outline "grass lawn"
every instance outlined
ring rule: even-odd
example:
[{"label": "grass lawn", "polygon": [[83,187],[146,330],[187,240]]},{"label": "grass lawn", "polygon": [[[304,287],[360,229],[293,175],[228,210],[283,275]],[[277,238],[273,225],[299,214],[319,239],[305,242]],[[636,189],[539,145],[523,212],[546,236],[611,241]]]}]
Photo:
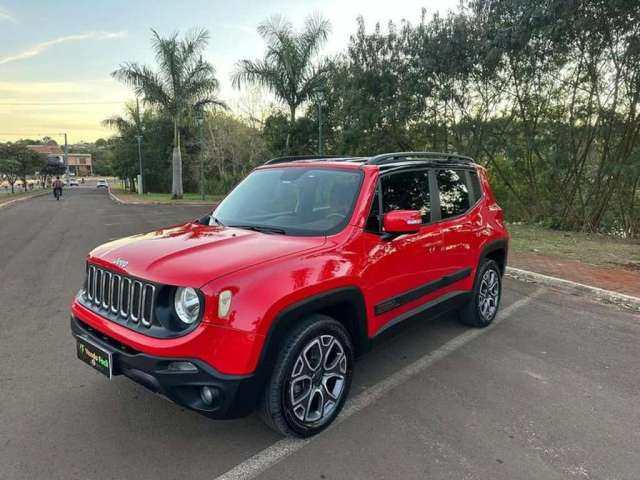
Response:
[{"label": "grass lawn", "polygon": [[10,192],[0,191],[0,205],[11,201],[18,198],[31,196],[36,195],[42,193],[43,190],[38,188],[27,192],[21,191],[17,191],[13,194]]},{"label": "grass lawn", "polygon": [[[114,194],[124,201],[156,203],[169,203],[174,204],[197,202],[203,202],[200,193],[185,193],[182,200],[172,200],[170,193],[147,193],[143,195],[139,195],[120,188],[116,188],[112,187],[111,189]],[[203,203],[209,204],[219,202],[225,197],[221,195],[206,195]]]},{"label": "grass lawn", "polygon": [[588,234],[576,232],[563,232],[532,225],[509,224],[508,228],[511,234],[511,251],[515,254],[522,253],[537,254],[574,259],[587,264],[624,267],[640,271],[640,240],[623,240],[600,234]]}]

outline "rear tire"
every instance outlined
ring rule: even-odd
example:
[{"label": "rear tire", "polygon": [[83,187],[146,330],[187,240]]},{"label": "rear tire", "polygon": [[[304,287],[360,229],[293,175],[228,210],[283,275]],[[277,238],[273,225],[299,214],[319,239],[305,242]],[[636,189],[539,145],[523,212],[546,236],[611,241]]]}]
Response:
[{"label": "rear tire", "polygon": [[500,269],[498,265],[494,260],[488,259],[484,259],[480,264],[477,270],[472,293],[472,297],[466,305],[460,309],[459,314],[460,321],[466,325],[477,328],[484,328],[491,324],[497,315],[502,291],[502,278]]},{"label": "rear tire", "polygon": [[322,431],[333,422],[341,410],[348,395],[352,379],[354,355],[352,341],[344,326],[328,316],[316,314],[303,321],[288,334],[281,345],[273,371],[267,384],[259,410],[260,416],[269,427],[286,436],[309,437]]}]

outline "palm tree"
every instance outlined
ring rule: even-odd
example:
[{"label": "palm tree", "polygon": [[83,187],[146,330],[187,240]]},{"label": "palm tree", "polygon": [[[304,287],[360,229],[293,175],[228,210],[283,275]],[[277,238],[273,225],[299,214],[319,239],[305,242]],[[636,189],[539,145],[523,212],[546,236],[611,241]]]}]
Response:
[{"label": "palm tree", "polygon": [[301,104],[310,99],[318,89],[322,87],[329,66],[324,62],[314,62],[316,55],[327,39],[330,31],[330,23],[317,14],[307,17],[304,30],[299,33],[294,32],[291,23],[282,17],[276,16],[260,24],[257,31],[267,44],[267,52],[262,60],[241,60],[236,66],[232,79],[233,86],[240,89],[243,84],[254,84],[267,88],[289,107],[290,125],[285,147],[289,150],[291,136],[297,109]]},{"label": "palm tree", "polygon": [[215,95],[219,85],[213,66],[202,58],[202,54],[209,41],[209,33],[205,30],[195,30],[189,33],[181,40],[176,33],[164,39],[153,29],[152,43],[159,69],[156,73],[150,67],[131,62],[125,63],[112,73],[113,77],[132,87],[137,95],[147,104],[154,106],[172,119],[174,130],[172,161],[172,198],[177,199],[183,197],[182,162],[180,144],[180,129],[186,117],[195,110],[209,104],[225,106]]},{"label": "palm tree", "polygon": [[[129,138],[131,141],[135,137],[138,142],[138,155],[139,167],[138,172],[142,175],[141,144],[140,144],[145,127],[152,119],[152,110],[148,109],[142,111],[140,107],[140,103],[137,97],[135,103],[131,102],[125,103],[125,116],[115,115],[106,119],[101,122],[103,126],[110,128],[116,129],[122,138]],[[133,190],[135,186],[132,179],[130,188]],[[139,187],[142,187],[142,177],[141,178]]]},{"label": "palm tree", "polygon": [[133,132],[137,135],[141,135],[144,129],[144,124],[149,118],[151,114],[150,110],[141,111],[138,98],[135,103],[131,102],[127,102],[125,105],[125,117],[117,115],[105,119],[101,122],[103,126],[115,129],[122,134],[126,132]]}]

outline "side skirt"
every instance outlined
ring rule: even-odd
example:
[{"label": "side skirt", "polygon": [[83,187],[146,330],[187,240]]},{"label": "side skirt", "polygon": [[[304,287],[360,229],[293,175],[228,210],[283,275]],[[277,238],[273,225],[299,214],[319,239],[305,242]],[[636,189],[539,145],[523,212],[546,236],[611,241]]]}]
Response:
[{"label": "side skirt", "polygon": [[422,314],[428,315],[432,317],[438,316],[452,310],[454,310],[462,306],[470,300],[472,296],[472,292],[466,291],[453,291],[440,297],[399,315],[387,322],[375,335],[372,339],[375,339],[390,329],[397,326],[407,320]]},{"label": "side skirt", "polygon": [[471,272],[471,268],[465,268],[452,273],[408,291],[385,300],[374,307],[374,312],[376,316],[381,315],[436,291],[459,281],[469,276]]}]

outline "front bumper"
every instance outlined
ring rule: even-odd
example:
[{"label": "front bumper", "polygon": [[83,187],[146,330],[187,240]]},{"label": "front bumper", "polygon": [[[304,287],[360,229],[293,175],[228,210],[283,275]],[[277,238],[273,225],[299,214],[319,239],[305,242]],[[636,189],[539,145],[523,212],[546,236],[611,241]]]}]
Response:
[{"label": "front bumper", "polygon": [[[209,417],[217,419],[242,417],[248,415],[256,408],[263,384],[258,375],[228,375],[222,374],[198,359],[159,357],[148,355],[130,348],[96,330],[75,317],[71,316],[71,330],[74,337],[85,338],[112,353],[113,375],[124,375],[154,392],[165,396],[180,405]],[[208,406],[201,398],[200,391],[203,386],[211,387],[214,394],[214,401]],[[169,369],[171,362],[189,362],[198,369],[188,371]]]}]

